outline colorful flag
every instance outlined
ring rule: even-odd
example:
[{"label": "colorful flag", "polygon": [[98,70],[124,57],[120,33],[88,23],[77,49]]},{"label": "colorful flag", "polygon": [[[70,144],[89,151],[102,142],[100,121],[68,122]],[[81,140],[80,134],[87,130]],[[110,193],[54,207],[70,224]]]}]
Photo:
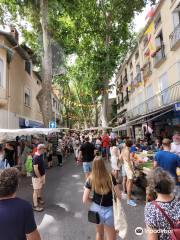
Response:
[{"label": "colorful flag", "polygon": [[152,7],[151,9],[147,14],[145,18],[146,21],[147,19],[153,17],[155,13],[154,9]]}]

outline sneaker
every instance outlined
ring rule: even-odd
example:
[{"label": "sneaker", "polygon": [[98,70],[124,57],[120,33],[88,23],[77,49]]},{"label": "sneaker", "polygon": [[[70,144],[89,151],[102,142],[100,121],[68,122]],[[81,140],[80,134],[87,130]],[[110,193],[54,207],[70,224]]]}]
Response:
[{"label": "sneaker", "polygon": [[136,207],[137,205],[134,200],[129,200],[128,199],[127,204],[131,206]]}]

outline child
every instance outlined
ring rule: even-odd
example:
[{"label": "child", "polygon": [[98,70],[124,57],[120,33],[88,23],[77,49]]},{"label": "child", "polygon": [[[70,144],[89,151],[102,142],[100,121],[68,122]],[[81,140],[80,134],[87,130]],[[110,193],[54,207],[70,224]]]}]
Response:
[{"label": "child", "polygon": [[27,156],[26,162],[25,163],[25,167],[27,175],[27,177],[30,177],[32,173],[33,168],[32,163],[33,160],[32,155],[33,154],[32,150],[30,150]]}]

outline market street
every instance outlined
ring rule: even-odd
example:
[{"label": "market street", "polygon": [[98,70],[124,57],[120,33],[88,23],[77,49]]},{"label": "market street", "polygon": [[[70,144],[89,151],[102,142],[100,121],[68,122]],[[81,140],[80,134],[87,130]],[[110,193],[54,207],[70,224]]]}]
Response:
[{"label": "market street", "polygon": [[[81,200],[82,196],[84,180],[82,172],[81,166],[77,167],[73,159],[68,159],[64,164],[63,168],[55,167],[47,171],[45,194],[46,205],[45,206],[45,211],[41,213],[35,213],[35,218],[43,240],[91,240],[95,239],[95,225],[88,223],[87,216],[87,210],[88,208],[83,205]],[[135,208],[126,205],[126,203],[123,199],[123,203],[127,215],[128,225],[128,233],[127,240],[142,240],[146,239],[145,235],[141,236],[135,236],[135,227],[144,227],[144,217],[143,213],[144,209],[143,201],[138,201],[138,206]],[[31,178],[23,178],[20,185],[18,195],[19,196],[29,201],[32,201],[32,191]]]}]

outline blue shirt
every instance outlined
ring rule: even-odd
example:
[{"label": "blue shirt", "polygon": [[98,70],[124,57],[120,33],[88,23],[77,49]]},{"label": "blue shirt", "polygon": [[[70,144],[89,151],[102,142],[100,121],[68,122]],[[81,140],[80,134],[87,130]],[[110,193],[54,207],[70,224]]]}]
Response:
[{"label": "blue shirt", "polygon": [[169,172],[176,180],[177,182],[177,178],[176,169],[178,167],[180,167],[180,157],[177,155],[168,151],[164,151],[160,150],[160,151],[156,153],[155,158],[156,163],[157,161],[158,166]]},{"label": "blue shirt", "polygon": [[33,212],[32,207],[28,202],[19,198],[10,198],[12,199],[8,199],[0,200],[0,239],[3,240],[26,240],[26,234],[29,234],[36,230],[36,225]]},{"label": "blue shirt", "polygon": [[136,146],[131,146],[130,151],[130,153],[133,153],[137,151],[137,150]]}]

